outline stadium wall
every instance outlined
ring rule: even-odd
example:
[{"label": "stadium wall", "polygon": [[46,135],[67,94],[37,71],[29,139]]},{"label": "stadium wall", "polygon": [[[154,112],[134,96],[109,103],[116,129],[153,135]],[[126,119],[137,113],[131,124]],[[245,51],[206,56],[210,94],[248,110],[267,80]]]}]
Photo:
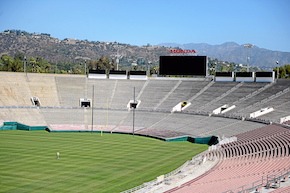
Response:
[{"label": "stadium wall", "polygon": [[0,130],[22,130],[29,131],[42,130],[46,130],[47,128],[47,126],[30,126],[16,122],[4,122],[2,127],[0,127]]},{"label": "stadium wall", "polygon": [[258,82],[274,82],[275,80],[275,72],[216,72],[215,75],[214,80],[217,82]]},{"label": "stadium wall", "polygon": [[218,138],[216,136],[212,136],[199,138],[195,138],[188,136],[183,136],[179,137],[169,138],[165,139],[165,141],[174,142],[183,141],[187,141],[193,143],[201,144],[214,145],[218,143]]}]

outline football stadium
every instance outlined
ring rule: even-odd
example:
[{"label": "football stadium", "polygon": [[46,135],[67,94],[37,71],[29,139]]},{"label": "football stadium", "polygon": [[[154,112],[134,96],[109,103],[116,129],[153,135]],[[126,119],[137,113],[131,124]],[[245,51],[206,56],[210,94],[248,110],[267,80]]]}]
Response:
[{"label": "football stadium", "polygon": [[[0,72],[0,192],[146,192],[189,193],[271,192],[275,193],[290,192],[289,176],[290,172],[290,80],[276,79],[273,73],[217,73],[215,77],[206,76],[207,69],[186,69],[187,75],[189,71],[199,72],[196,77],[164,76],[148,76],[141,72],[111,72],[91,71],[86,75],[74,75]],[[185,73],[160,65],[160,74],[180,75]],[[167,58],[163,58],[162,62],[167,62]]]}]

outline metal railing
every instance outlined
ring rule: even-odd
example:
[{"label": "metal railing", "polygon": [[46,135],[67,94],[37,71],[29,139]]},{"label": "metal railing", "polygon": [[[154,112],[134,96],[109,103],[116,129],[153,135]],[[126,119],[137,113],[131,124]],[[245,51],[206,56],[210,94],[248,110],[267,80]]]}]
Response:
[{"label": "metal railing", "polygon": [[[186,167],[190,164],[196,165],[194,164],[199,164],[201,163],[200,157],[206,153],[204,152],[201,153],[193,157],[192,160],[190,160],[186,161],[186,162],[176,169],[166,174],[164,174],[164,180],[160,182],[159,180],[155,179],[151,181],[143,183],[143,184],[130,189],[126,190],[120,193],[130,193],[135,192],[144,188],[147,187],[149,188],[159,184],[165,181],[170,177],[174,175],[175,175],[180,172]],[[194,161],[194,163],[191,162]]]}]

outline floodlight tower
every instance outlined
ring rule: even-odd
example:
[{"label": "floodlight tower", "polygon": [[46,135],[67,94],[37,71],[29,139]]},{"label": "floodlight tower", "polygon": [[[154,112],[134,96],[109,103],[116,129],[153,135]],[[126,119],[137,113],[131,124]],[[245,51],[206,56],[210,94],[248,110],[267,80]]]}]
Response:
[{"label": "floodlight tower", "polygon": [[[136,106],[133,106],[133,137],[135,133],[135,112]],[[133,89],[133,103],[136,103],[135,96],[135,86]]]},{"label": "floodlight tower", "polygon": [[84,63],[85,61],[85,68],[84,71],[86,77],[87,75],[87,64],[86,66],[87,60],[85,59]]},{"label": "floodlight tower", "polygon": [[24,64],[23,70],[24,68],[24,73],[26,73],[26,78],[27,76],[27,68],[26,70],[27,64],[27,59],[25,55],[24,57],[24,61],[23,66]]},{"label": "floodlight tower", "polygon": [[119,62],[122,57],[123,56],[119,54],[119,45],[117,48],[117,54],[115,55],[116,59],[117,69],[115,70],[119,70]]},{"label": "floodlight tower", "polygon": [[95,93],[94,86],[93,84],[92,91],[92,99],[91,103],[92,101],[91,107],[92,111],[91,112],[91,132],[93,132],[94,118],[93,120],[94,114],[94,104],[93,106],[94,100],[94,95]]},{"label": "floodlight tower", "polygon": [[247,48],[247,72],[249,72],[249,63],[250,59],[249,54],[249,49],[253,47],[254,45],[249,43],[248,44],[244,44],[244,48]]},{"label": "floodlight tower", "polygon": [[[87,59],[90,59],[88,58],[83,58],[85,59],[84,62],[84,73],[85,83],[84,87],[85,85],[84,95],[85,100],[87,100],[88,89],[87,82],[88,77],[87,76]],[[88,117],[87,112],[88,114],[87,108],[84,108],[84,124],[86,129],[88,129]],[[93,124],[93,117],[92,119],[92,126]],[[92,112],[92,118],[93,116],[93,110]],[[94,93],[94,90],[93,91]],[[92,129],[93,131],[93,128]]]},{"label": "floodlight tower", "polygon": [[135,94],[135,86],[133,89],[133,100],[130,101],[130,109],[133,110],[133,130],[132,133],[134,137],[135,134],[135,109],[137,108],[138,102],[136,101]]},{"label": "floodlight tower", "polygon": [[279,79],[279,61],[277,59],[276,63],[277,67],[277,79]]}]

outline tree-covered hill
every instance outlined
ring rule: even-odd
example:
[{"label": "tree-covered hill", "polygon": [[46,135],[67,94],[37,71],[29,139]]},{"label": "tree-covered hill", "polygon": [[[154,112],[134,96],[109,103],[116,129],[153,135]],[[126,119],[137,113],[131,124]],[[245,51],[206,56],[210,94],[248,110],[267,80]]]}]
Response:
[{"label": "tree-covered hill", "polygon": [[244,45],[240,45],[233,42],[225,43],[220,45],[198,44],[161,44],[156,46],[150,45],[138,46],[116,42],[109,42],[81,40],[67,38],[62,40],[53,37],[49,34],[45,33],[31,33],[19,30],[6,30],[0,33],[0,70],[9,71],[24,71],[24,67],[29,72],[64,73],[85,73],[84,66],[90,69],[118,69],[126,70],[130,69],[141,70],[146,70],[150,69],[152,73],[158,71],[159,61],[159,57],[163,55],[176,55],[176,53],[171,53],[170,50],[175,49],[193,49],[197,51],[196,55],[205,55],[209,57],[209,67],[212,75],[216,71],[244,71],[247,64],[250,64],[252,70],[256,71],[262,69],[267,70],[271,70],[277,66],[276,60],[281,67],[290,63],[290,53],[267,50],[255,46],[247,50]]},{"label": "tree-covered hill", "polygon": [[29,57],[41,57],[53,63],[76,63],[82,60],[96,60],[104,56],[108,57],[115,61],[119,60],[120,65],[145,64],[145,63],[158,64],[160,55],[165,55],[169,53],[167,48],[163,46],[153,46],[149,45],[141,46],[137,46],[116,42],[107,42],[95,41],[79,40],[67,38],[63,40],[58,39],[50,36],[50,34],[43,33],[39,34],[16,30],[6,30],[0,34],[0,55],[6,54],[12,56],[21,53]]}]

